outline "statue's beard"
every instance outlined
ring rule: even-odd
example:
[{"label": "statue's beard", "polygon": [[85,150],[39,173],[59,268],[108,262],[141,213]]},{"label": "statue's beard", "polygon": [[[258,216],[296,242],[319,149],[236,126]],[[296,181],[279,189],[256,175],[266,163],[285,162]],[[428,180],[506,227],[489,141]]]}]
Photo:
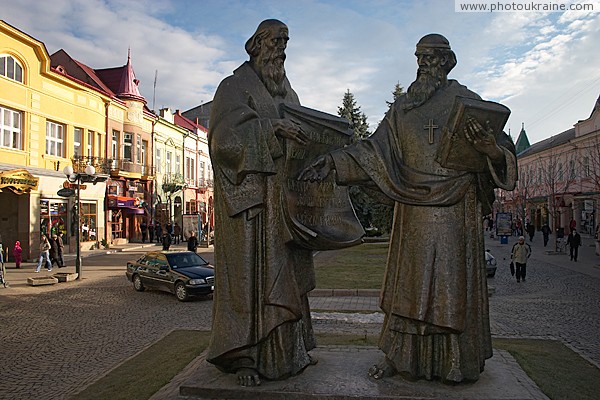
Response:
[{"label": "statue's beard", "polygon": [[286,75],[284,66],[285,54],[281,51],[276,50],[271,52],[264,52],[257,58],[256,63],[260,72],[260,77],[272,97],[286,97],[287,91],[284,84]]},{"label": "statue's beard", "polygon": [[446,73],[440,66],[434,66],[427,69],[420,69],[417,73],[417,78],[408,88],[406,96],[406,101],[403,106],[404,110],[407,111],[413,108],[419,107],[432,97],[436,90],[438,90],[446,79]]}]

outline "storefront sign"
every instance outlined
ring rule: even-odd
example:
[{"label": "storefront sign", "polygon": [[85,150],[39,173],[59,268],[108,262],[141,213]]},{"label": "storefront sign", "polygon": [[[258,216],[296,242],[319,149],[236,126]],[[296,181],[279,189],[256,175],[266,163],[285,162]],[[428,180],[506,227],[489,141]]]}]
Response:
[{"label": "storefront sign", "polygon": [[69,188],[63,188],[59,190],[58,189],[57,195],[63,197],[70,197],[74,195],[75,193],[75,191],[73,189]]},{"label": "storefront sign", "polygon": [[39,178],[32,175],[25,169],[17,169],[0,173],[0,192],[4,189],[8,189],[17,194],[22,194],[27,193],[38,188]]}]

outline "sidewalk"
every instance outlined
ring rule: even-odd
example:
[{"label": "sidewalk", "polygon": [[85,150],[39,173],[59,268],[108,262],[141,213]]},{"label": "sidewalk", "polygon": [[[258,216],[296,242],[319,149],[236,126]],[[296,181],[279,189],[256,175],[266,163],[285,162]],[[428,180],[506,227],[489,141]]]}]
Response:
[{"label": "sidewalk", "polygon": [[[578,262],[570,261],[568,245],[565,253],[555,253],[555,235],[551,235],[548,243],[546,247],[543,246],[543,237],[541,232],[536,232],[532,243],[527,236],[526,243],[530,244],[532,249],[531,259],[585,274],[592,277],[600,278],[600,256],[596,255],[595,250],[596,241],[593,236],[585,235],[581,235],[582,245],[579,249]],[[513,244],[517,242],[518,236],[510,236],[508,239],[508,244],[500,244],[500,237],[489,238],[489,233],[485,231],[486,235],[486,248],[490,249],[492,253],[498,262],[498,268],[508,268],[510,261],[510,255]]]},{"label": "sidewalk", "polygon": [[[64,289],[64,284],[60,284],[36,286],[32,286],[27,283],[27,277],[38,277],[49,276],[58,273],[75,273],[75,265],[76,253],[64,253],[65,267],[61,268],[54,267],[52,271],[48,272],[45,268],[41,269],[40,273],[34,273],[38,262],[25,262],[21,264],[21,268],[16,269],[14,262],[5,263],[6,279],[9,285],[4,292],[0,290],[0,294],[9,295],[29,293],[37,293],[43,291]],[[162,250],[162,245],[155,243],[140,243],[129,243],[112,247],[108,249],[81,250],[82,266],[82,279],[77,281],[68,282],[68,284],[72,284],[76,282],[88,282],[95,280],[117,275],[124,275],[125,271],[125,265],[104,266],[100,268],[86,267],[86,259],[99,256],[121,252],[145,252],[154,250],[158,251]],[[214,263],[213,246],[208,247],[199,247],[197,252],[210,263]],[[180,242],[179,244],[170,246],[170,250],[175,250],[182,251],[187,250],[187,242]]]}]

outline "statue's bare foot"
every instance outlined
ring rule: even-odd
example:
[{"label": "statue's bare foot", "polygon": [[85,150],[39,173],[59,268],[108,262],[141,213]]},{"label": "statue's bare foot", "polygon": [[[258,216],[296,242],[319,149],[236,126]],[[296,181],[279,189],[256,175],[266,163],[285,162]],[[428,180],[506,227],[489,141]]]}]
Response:
[{"label": "statue's bare foot", "polygon": [[392,376],[396,374],[397,372],[394,366],[385,358],[378,364],[374,365],[369,369],[368,374],[375,379],[380,379]]},{"label": "statue's bare foot", "polygon": [[258,372],[251,368],[240,368],[236,373],[238,381],[239,386],[250,387],[259,386],[261,383]]},{"label": "statue's bare foot", "polygon": [[318,363],[318,359],[315,357],[309,354],[308,357],[309,355],[309,365],[316,365]]}]

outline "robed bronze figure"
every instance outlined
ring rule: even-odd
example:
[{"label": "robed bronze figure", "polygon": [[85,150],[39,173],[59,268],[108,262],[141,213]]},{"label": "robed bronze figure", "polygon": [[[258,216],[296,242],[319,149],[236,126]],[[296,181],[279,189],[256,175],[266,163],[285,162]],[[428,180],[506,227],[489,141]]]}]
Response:
[{"label": "robed bronze figure", "polygon": [[456,81],[447,79],[447,75],[456,64],[456,57],[447,39],[436,33],[421,38],[416,47],[418,67],[417,79],[410,86],[406,94],[397,99],[376,131],[367,139],[319,159],[299,177],[306,180],[322,180],[334,174],[336,183],[343,185],[367,185],[378,189],[395,202],[394,220],[380,306],[386,315],[378,344],[385,354],[384,359],[368,371],[372,377],[380,378],[397,374],[413,379],[439,379],[451,383],[477,380],[484,367],[485,360],[492,356],[482,217],[490,213],[496,187],[513,190],[517,176],[515,150],[511,138],[501,131],[508,116],[506,107],[481,101],[478,95]]}]

